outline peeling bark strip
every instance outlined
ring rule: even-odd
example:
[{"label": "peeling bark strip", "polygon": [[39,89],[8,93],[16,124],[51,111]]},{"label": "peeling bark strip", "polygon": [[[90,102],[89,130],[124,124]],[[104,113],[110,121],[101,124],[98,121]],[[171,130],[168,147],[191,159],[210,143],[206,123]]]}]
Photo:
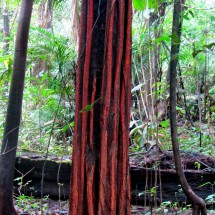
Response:
[{"label": "peeling bark strip", "polygon": [[115,214],[124,215],[131,214],[130,207],[130,181],[128,163],[130,104],[131,43],[131,0],[82,0],[81,31],[79,49],[79,57],[77,73],[76,98],[75,127],[75,131],[73,147],[73,159],[71,183],[70,196],[70,215],[85,215]]},{"label": "peeling bark strip", "polygon": [[33,0],[23,0],[22,2],[16,38],[15,51],[14,58],[13,71],[8,104],[6,121],[4,130],[4,134],[2,144],[0,158],[0,215],[12,215],[17,214],[14,208],[13,203],[13,186],[14,170],[18,137],[22,106],[22,101],[25,75],[25,71],[27,52],[28,36],[33,3]]}]

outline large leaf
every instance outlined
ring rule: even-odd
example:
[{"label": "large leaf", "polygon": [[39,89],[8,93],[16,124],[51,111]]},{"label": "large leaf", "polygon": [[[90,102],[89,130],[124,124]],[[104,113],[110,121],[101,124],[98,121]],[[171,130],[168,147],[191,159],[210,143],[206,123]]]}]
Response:
[{"label": "large leaf", "polygon": [[160,38],[155,39],[155,42],[170,41],[170,37],[166,35],[167,36],[158,37]]},{"label": "large leaf", "polygon": [[145,0],[133,0],[133,5],[136,10],[145,10],[146,9],[147,1]]}]

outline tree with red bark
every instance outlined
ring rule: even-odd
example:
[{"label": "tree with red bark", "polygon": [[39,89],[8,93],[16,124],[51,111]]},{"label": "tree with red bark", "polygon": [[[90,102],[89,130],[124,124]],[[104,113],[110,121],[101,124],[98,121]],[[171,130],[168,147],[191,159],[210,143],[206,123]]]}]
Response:
[{"label": "tree with red bark", "polygon": [[130,184],[128,156],[129,142],[130,97],[131,52],[131,17],[132,11],[131,0],[82,0],[81,31],[79,47],[79,56],[77,73],[76,94],[75,129],[73,148],[72,169],[70,197],[70,205],[69,214],[74,215],[91,214],[89,215],[112,214],[120,214],[122,215],[131,214],[130,205]]}]

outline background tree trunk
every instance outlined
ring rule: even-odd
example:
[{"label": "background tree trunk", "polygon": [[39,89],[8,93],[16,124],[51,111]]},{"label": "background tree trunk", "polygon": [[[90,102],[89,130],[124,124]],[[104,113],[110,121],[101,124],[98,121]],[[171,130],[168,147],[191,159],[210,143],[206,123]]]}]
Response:
[{"label": "background tree trunk", "polygon": [[78,0],[72,0],[72,11],[71,15],[72,13],[72,18],[71,22],[72,26],[72,34],[74,43],[74,45],[75,43],[77,48],[79,43],[80,27],[80,17],[79,13]]},{"label": "background tree trunk", "polygon": [[81,215],[85,214],[94,215],[107,214],[114,215],[119,214],[126,215],[131,213],[130,208],[130,181],[128,160],[129,138],[130,98],[131,47],[131,0],[105,0],[99,1],[83,0],[82,5],[81,28],[81,34],[79,46],[79,57],[77,74],[76,97],[75,127],[73,151],[70,204],[69,215]]},{"label": "background tree trunk", "polygon": [[178,59],[180,44],[181,33],[182,23],[183,18],[182,15],[183,10],[182,6],[185,2],[185,0],[179,1],[180,0],[175,0],[174,3],[173,22],[172,35],[173,35],[171,47],[170,68],[170,115],[171,133],[173,149],[176,171],[178,175],[182,188],[184,192],[192,203],[193,207],[193,215],[198,215],[200,210],[202,214],[203,215],[207,214],[206,210],[206,206],[204,200],[196,195],[191,188],[188,183],[184,174],[181,160],[178,139],[177,127],[176,110],[176,76],[177,74],[176,69],[178,61]]},{"label": "background tree trunk", "polygon": [[16,214],[13,204],[13,185],[14,169],[18,137],[22,105],[22,101],[24,84],[27,49],[28,37],[30,21],[33,3],[33,0],[23,0],[22,3],[16,39],[14,60],[12,80],[10,90],[6,121],[4,132],[0,157],[0,215],[11,215]]},{"label": "background tree trunk", "polygon": [[[38,9],[38,19],[39,27],[40,27],[44,29],[49,30],[51,31],[53,23],[52,21],[53,19],[52,2],[52,0],[48,0],[41,2]],[[35,65],[33,68],[33,75],[34,77],[38,77],[39,73],[42,72],[46,73],[48,69],[47,60],[41,59],[42,58],[37,58],[35,64]],[[34,84],[34,81],[33,82]]]}]

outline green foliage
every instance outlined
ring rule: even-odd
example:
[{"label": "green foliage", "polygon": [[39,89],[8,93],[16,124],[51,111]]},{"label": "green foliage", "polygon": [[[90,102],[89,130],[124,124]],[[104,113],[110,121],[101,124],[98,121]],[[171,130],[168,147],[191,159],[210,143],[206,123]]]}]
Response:
[{"label": "green foliage", "polygon": [[136,10],[144,10],[146,8],[147,2],[148,1],[142,0],[133,0],[133,5]]},{"label": "green foliage", "polygon": [[[147,8],[152,9],[157,12],[159,5],[160,4],[164,2],[166,2],[166,1],[167,0],[133,0],[133,5],[136,10],[142,10],[140,11],[147,9]],[[168,2],[169,2],[171,1],[167,1]]]},{"label": "green foliage", "polygon": [[[161,17],[153,23],[150,23],[150,13],[157,16],[156,1],[132,1],[135,9],[132,32],[133,38],[132,48],[133,58],[133,66],[132,73],[133,77],[132,88],[132,99],[133,103],[132,110],[132,114],[136,118],[131,120],[131,126],[130,134],[132,142],[131,149],[135,151],[142,151],[144,144],[148,142],[155,143],[157,137],[162,149],[171,149],[170,129],[168,120],[169,116],[168,103],[166,107],[166,118],[160,119],[154,116],[148,117],[150,111],[153,107],[151,97],[160,100],[168,100],[168,70],[171,40],[176,44],[180,43],[180,49],[178,71],[180,67],[181,76],[177,80],[177,90],[178,96],[177,113],[179,128],[179,140],[181,149],[187,151],[194,151],[203,153],[209,155],[214,155],[214,150],[210,150],[213,146],[214,138],[213,130],[211,126],[215,119],[214,90],[214,83],[215,79],[214,68],[215,64],[214,57],[214,13],[210,10],[204,10],[208,5],[203,3],[203,1],[186,1],[187,8],[182,15],[183,20],[182,35],[181,40],[171,33],[172,23],[172,4],[167,1],[165,17]],[[156,83],[148,80],[153,80],[153,74],[154,70],[153,66],[155,53],[156,48],[159,50],[159,60],[158,64],[162,75]],[[190,125],[185,107],[184,98],[186,98],[186,105],[192,121],[194,125]],[[199,123],[199,104],[198,99],[200,96],[200,101],[202,122],[201,127]],[[198,94],[198,85],[202,88],[199,96]],[[158,116],[162,111],[158,105]],[[201,141],[202,147],[200,147],[200,129],[201,131]],[[180,78],[183,82],[183,89],[181,85]],[[195,167],[199,168],[198,163]]]},{"label": "green foliage", "polygon": [[[73,45],[67,35],[57,34],[52,31],[41,28],[35,25],[37,17],[33,15],[28,48],[28,55],[25,88],[23,102],[23,111],[22,120],[20,128],[20,134],[18,150],[25,150],[45,152],[48,146],[50,149],[50,153],[71,153],[71,144],[74,124],[74,103],[75,89],[74,85],[77,55]],[[17,29],[12,26],[9,39],[9,50],[5,55],[0,45],[0,70],[0,105],[1,109],[0,114],[0,137],[2,137],[8,92],[13,61],[14,33]],[[11,1],[6,3],[10,12],[10,18],[12,21],[15,14],[14,10],[21,1]],[[35,4],[35,8],[42,2],[38,0]],[[42,63],[46,66],[39,68],[36,66]],[[53,0],[53,4],[57,3],[60,6],[59,2]],[[61,1],[62,6],[68,1]],[[54,10],[62,10],[57,7]],[[4,42],[0,39],[1,44]],[[55,32],[59,32],[57,28]]]},{"label": "green foliage", "polygon": [[[25,212],[30,212],[30,211],[35,213],[37,211],[40,209],[40,201],[36,200],[35,199],[33,196],[27,196],[23,194],[16,197],[16,198],[15,202],[17,207],[19,211],[24,213]],[[45,212],[47,210],[48,204],[46,203],[44,204],[43,204],[42,208],[42,212]],[[47,196],[42,199],[45,201],[48,199],[48,196]]]}]

